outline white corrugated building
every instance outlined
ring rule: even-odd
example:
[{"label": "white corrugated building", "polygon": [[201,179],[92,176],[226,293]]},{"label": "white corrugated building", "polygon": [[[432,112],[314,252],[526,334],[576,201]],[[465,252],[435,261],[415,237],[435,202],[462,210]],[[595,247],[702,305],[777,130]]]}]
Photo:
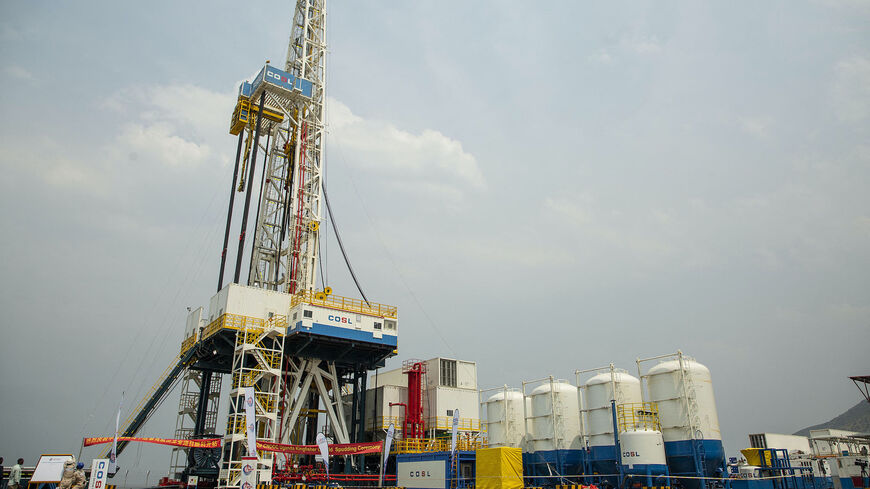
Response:
[{"label": "white corrugated building", "polygon": [[[432,436],[450,430],[455,408],[460,410],[460,419],[459,430],[465,432],[479,432],[481,428],[479,410],[479,399],[477,385],[477,370],[475,362],[438,357],[423,361],[426,366],[426,372],[423,378],[423,414],[426,430],[426,436]],[[366,394],[366,432],[376,437],[393,422],[396,427],[397,437],[400,437],[405,408],[398,403],[406,404],[408,399],[407,376],[401,367],[369,376],[369,387]]]},{"label": "white corrugated building", "polygon": [[812,453],[810,442],[808,437],[803,436],[773,433],[749,434],[750,448],[786,449],[791,454],[797,453],[808,454]]}]

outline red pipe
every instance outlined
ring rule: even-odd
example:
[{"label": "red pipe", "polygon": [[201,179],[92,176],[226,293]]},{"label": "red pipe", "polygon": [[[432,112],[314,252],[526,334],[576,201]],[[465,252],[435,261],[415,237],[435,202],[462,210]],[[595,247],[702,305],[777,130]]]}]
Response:
[{"label": "red pipe", "polygon": [[395,405],[401,406],[405,409],[405,413],[406,415],[403,420],[402,431],[402,439],[408,439],[407,432],[407,411],[408,409],[406,404],[404,403],[396,403],[390,402],[389,405],[391,407]]}]

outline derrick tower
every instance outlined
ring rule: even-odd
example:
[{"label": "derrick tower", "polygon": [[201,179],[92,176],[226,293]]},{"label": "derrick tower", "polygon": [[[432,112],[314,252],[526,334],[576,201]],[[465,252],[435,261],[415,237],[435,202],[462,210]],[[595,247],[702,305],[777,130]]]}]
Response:
[{"label": "derrick tower", "polygon": [[[292,19],[292,29],[283,70],[266,63],[251,82],[242,82],[228,132],[238,138],[217,289],[207,308],[199,307],[189,313],[180,353],[128,419],[121,435],[133,437],[176,384],[182,384],[175,438],[210,438],[223,435],[223,449],[174,449],[169,476],[182,479],[190,475],[217,480],[218,487],[239,487],[242,457],[248,453],[243,388],[255,388],[256,440],[293,444],[314,444],[316,434],[322,430],[336,443],[364,442],[366,374],[397,353],[397,309],[392,306],[335,295],[325,283],[316,288],[320,227],[324,198],[322,177],[324,133],[326,0],[297,0]],[[224,286],[232,222],[235,214],[242,215],[232,280]],[[274,455],[258,450],[259,481],[271,481]],[[217,422],[220,405],[226,405],[227,423],[223,433]],[[229,392],[221,392],[223,374],[229,374]],[[236,195],[244,199],[241,211],[235,209]],[[250,259],[244,261],[246,243],[250,242]],[[256,223],[249,237],[249,217]]]}]

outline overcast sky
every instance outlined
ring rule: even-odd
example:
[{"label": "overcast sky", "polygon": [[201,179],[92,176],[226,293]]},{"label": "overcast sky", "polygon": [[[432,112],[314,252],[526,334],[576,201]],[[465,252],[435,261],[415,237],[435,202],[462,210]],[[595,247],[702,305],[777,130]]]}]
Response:
[{"label": "overcast sky", "polygon": [[[729,453],[748,445],[747,432],[790,432],[831,418],[858,402],[860,395],[846,376],[870,372],[870,16],[870,3],[859,0],[752,2],[342,2],[329,2],[328,131],[325,163],[331,199],[348,251],[369,298],[400,307],[400,359],[445,356],[478,361],[480,386],[511,385],[549,375],[573,380],[574,370],[614,363],[636,373],[635,358],[683,350],[712,370],[723,436]],[[0,4],[0,262],[2,318],[0,349],[0,456],[34,461],[40,453],[77,453],[82,435],[110,435],[117,401],[127,391],[124,417],[178,352],[187,306],[206,305],[215,287],[236,139],[227,132],[238,81],[252,76],[267,58],[282,66],[290,29],[292,2],[32,2]],[[150,469],[152,482],[167,471],[167,448],[130,447],[120,462],[137,479]],[[339,294],[355,295],[329,227],[324,252],[328,281]],[[142,432],[152,436],[173,436],[177,391]]]}]

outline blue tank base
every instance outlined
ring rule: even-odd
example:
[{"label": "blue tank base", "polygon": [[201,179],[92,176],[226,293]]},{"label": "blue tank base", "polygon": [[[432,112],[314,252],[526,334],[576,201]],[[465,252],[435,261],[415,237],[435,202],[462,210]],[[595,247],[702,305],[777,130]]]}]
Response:
[{"label": "blue tank base", "polygon": [[606,445],[604,446],[591,446],[589,450],[589,473],[593,476],[590,480],[601,486],[618,487],[619,481],[619,470],[616,455],[616,449],[614,445]]},{"label": "blue tank base", "polygon": [[[711,483],[721,483],[715,480],[725,475],[725,453],[721,440],[706,440],[685,440],[665,442],[665,449],[667,464],[675,485],[687,489],[699,489]],[[704,458],[700,473],[698,473],[696,462],[698,456],[694,450],[697,443]],[[708,477],[708,484],[704,484],[698,477]]]},{"label": "blue tank base", "polygon": [[639,487],[643,488],[662,487],[667,487],[671,486],[671,482],[668,471],[667,465],[659,464],[637,464],[630,467],[623,467],[624,481],[623,487],[628,488]]},{"label": "blue tank base", "polygon": [[588,484],[577,476],[583,473],[583,469],[586,458],[586,451],[579,449],[574,450],[569,449],[553,450],[523,453],[523,466],[526,487],[554,487],[558,485],[565,485]]}]

